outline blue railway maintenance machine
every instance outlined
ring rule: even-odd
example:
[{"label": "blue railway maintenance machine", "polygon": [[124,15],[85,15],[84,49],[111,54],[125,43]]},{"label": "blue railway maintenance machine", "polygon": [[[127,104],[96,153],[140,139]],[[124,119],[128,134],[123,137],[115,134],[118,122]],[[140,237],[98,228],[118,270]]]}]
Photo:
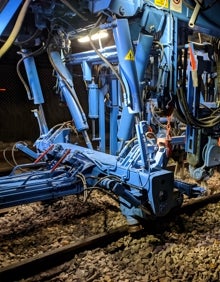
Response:
[{"label": "blue railway maintenance machine", "polygon": [[[36,201],[42,201],[73,194],[89,194],[94,188],[110,194],[120,202],[121,211],[131,226],[148,217],[162,217],[182,205],[184,194],[190,197],[198,197],[206,192],[200,183],[212,176],[214,168],[220,165],[220,149],[219,145],[220,129],[220,50],[220,1],[214,0],[26,0],[3,0],[0,4],[0,33],[1,39],[0,60],[14,43],[20,47],[19,56],[27,77],[24,83],[28,99],[32,101],[36,108],[33,113],[39,126],[39,138],[35,140],[33,149],[18,141],[16,148],[22,151],[32,158],[34,162],[15,166],[9,175],[0,177],[0,208],[4,208]],[[56,79],[55,91],[60,95],[60,99],[67,105],[72,120],[49,129],[44,108],[45,101],[38,74],[34,56],[46,53],[53,69],[51,73]],[[196,183],[188,183],[176,179],[173,171],[168,169],[169,158],[177,159],[184,155],[189,165],[189,174]],[[81,97],[81,91],[77,90],[73,79],[75,67],[80,68],[82,82],[87,93],[85,102]],[[75,143],[70,140],[73,133],[79,134],[81,142]],[[80,51],[74,52],[76,45]]]}]

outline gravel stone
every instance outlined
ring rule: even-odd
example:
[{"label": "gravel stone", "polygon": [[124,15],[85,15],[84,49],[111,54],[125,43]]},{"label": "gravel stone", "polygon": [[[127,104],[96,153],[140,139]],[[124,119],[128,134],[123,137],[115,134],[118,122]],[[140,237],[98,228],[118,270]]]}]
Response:
[{"label": "gravel stone", "polygon": [[[192,282],[220,282],[220,203],[212,203],[191,214],[183,214],[175,216],[172,220],[163,222],[157,226],[153,225],[148,227],[139,234],[132,233],[104,247],[82,252],[74,256],[72,260],[60,266],[30,278],[18,282],[62,281],[69,282],[171,282],[187,281]],[[94,192],[89,200],[85,203],[76,196],[71,196],[49,203],[37,203],[19,206],[10,210],[8,214],[0,215],[0,267],[4,267],[22,260],[83,239],[87,237],[125,224],[126,220],[119,211],[118,204],[105,195]],[[218,185],[211,179],[209,184],[214,186],[210,189],[214,194]],[[216,179],[220,178],[218,174]]]}]

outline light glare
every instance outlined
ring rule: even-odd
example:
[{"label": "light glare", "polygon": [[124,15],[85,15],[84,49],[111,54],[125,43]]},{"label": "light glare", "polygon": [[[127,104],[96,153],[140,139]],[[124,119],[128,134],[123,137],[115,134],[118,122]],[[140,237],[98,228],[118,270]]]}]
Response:
[{"label": "light glare", "polygon": [[102,31],[98,32],[90,36],[90,39],[88,35],[86,36],[84,36],[80,38],[78,38],[78,42],[83,43],[89,42],[91,38],[92,41],[93,39],[93,41],[102,39],[108,37],[108,33],[105,31]]}]

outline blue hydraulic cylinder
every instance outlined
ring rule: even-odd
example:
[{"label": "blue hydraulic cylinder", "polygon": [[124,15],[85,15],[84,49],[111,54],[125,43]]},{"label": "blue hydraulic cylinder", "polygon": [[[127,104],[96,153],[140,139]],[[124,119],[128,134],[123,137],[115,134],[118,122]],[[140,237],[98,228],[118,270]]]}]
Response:
[{"label": "blue hydraulic cylinder", "polygon": [[118,130],[118,134],[117,135],[119,140],[121,141],[125,141],[129,140],[132,136],[132,129],[134,125],[134,115],[130,114],[127,107],[124,107],[121,116],[120,121],[120,125]]},{"label": "blue hydraulic cylinder", "polygon": [[135,61],[133,46],[130,34],[129,24],[127,19],[118,19],[113,22],[113,33],[117,50],[118,57],[119,63],[120,71],[128,84],[129,88],[126,92],[130,93],[123,93],[124,97],[124,101],[126,105],[132,113],[140,113],[141,109],[140,95],[138,78]]},{"label": "blue hydraulic cylinder", "polygon": [[76,102],[71,94],[67,88],[65,84],[62,79],[59,79],[59,87],[62,92],[63,95],[66,103],[67,103],[70,113],[74,121],[76,129],[79,131],[82,131],[88,129],[88,125],[85,119],[86,119],[86,117],[82,115],[82,113],[76,103]]},{"label": "blue hydraulic cylinder", "polygon": [[24,58],[25,57],[23,61],[24,63],[27,76],[31,92],[31,94],[29,93],[27,94],[33,95],[28,97],[31,99],[33,99],[35,105],[36,104],[42,104],[44,103],[44,99],[40,83],[36,67],[34,58],[32,56],[28,56],[28,52],[23,50],[22,54]]},{"label": "blue hydraulic cylinder", "polygon": [[146,143],[146,138],[145,136],[147,125],[145,121],[143,121],[138,124],[135,125],[136,129],[136,130],[138,141],[140,145],[140,152],[142,164],[142,167],[147,168],[148,162],[147,157],[146,159],[147,154]]},{"label": "blue hydraulic cylinder", "polygon": [[0,36],[4,30],[7,26],[10,21],[19,7],[23,1],[21,0],[11,0],[6,2],[5,6],[1,7],[0,14]]},{"label": "blue hydraulic cylinder", "polygon": [[44,99],[38,75],[35,62],[34,57],[30,55],[29,54],[27,50],[22,50],[22,55],[24,59],[23,60],[28,80],[29,83],[30,93],[27,93],[29,100],[33,100],[34,104],[39,106],[38,110],[34,111],[33,111],[38,121],[40,130],[40,134],[46,134],[48,131],[48,127],[46,122],[42,105],[44,103]]},{"label": "blue hydraulic cylinder", "polygon": [[118,124],[119,102],[119,96],[121,92],[120,93],[120,89],[121,91],[119,83],[117,79],[113,79],[111,80],[110,89],[111,96],[110,113],[110,154],[116,155],[116,154],[118,150],[118,142],[117,138]]},{"label": "blue hydraulic cylinder", "polygon": [[70,112],[75,124],[77,130],[79,131],[83,131],[88,129],[88,126],[86,116],[82,108],[75,91],[73,84],[71,75],[69,71],[65,65],[63,63],[60,55],[58,51],[54,51],[50,52],[50,58],[52,61],[56,69],[60,89],[66,102]]},{"label": "blue hydraulic cylinder", "polygon": [[89,60],[82,60],[81,66],[82,68],[83,73],[83,77],[84,81],[90,81],[92,80],[92,76],[91,65],[88,61]]},{"label": "blue hydraulic cylinder", "polygon": [[106,92],[107,90],[105,85],[103,88],[99,90],[99,134],[100,140],[99,145],[99,149],[101,152],[105,152],[106,148],[106,134],[105,117],[105,105],[104,101]]},{"label": "blue hydraulic cylinder", "polygon": [[93,119],[97,119],[99,116],[99,94],[98,85],[93,82],[91,82],[88,86],[88,104],[89,112],[88,114],[89,118]]}]

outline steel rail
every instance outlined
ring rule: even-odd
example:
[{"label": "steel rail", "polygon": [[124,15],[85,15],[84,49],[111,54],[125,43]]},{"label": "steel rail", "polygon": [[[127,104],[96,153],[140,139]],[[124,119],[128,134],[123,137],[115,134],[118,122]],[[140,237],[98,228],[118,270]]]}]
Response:
[{"label": "steel rail", "polygon": [[47,252],[22,261],[8,266],[0,269],[0,282],[6,282],[18,281],[26,278],[31,277],[44,271],[48,270],[65,262],[72,259],[74,255],[85,250],[92,249],[96,247],[103,247],[114,240],[116,240],[125,235],[128,234],[128,227],[129,226],[126,225],[98,234],[68,245]]},{"label": "steel rail", "polygon": [[[26,259],[20,262],[12,264],[6,267],[0,268],[0,281],[5,282],[10,282],[17,281],[23,279],[28,278],[46,271],[52,268],[60,265],[74,258],[75,254],[98,247],[104,247],[111,242],[120,238],[128,234],[131,232],[135,232],[135,228],[133,231],[128,225],[123,225],[123,226],[104,232],[70,244],[47,252],[43,254],[37,255],[31,258]],[[163,222],[170,219],[171,220],[178,215],[186,213],[192,213],[201,208],[209,204],[217,203],[220,199],[220,192],[212,195],[202,197],[198,199],[193,199],[189,202],[183,204],[181,208],[175,211],[175,213],[170,212],[167,216],[163,217]],[[137,229],[143,237],[147,230],[150,230],[146,225],[146,230],[145,227]],[[154,225],[150,224],[152,229]],[[155,218],[153,221],[155,222]],[[159,221],[162,219],[158,219]]]}]

